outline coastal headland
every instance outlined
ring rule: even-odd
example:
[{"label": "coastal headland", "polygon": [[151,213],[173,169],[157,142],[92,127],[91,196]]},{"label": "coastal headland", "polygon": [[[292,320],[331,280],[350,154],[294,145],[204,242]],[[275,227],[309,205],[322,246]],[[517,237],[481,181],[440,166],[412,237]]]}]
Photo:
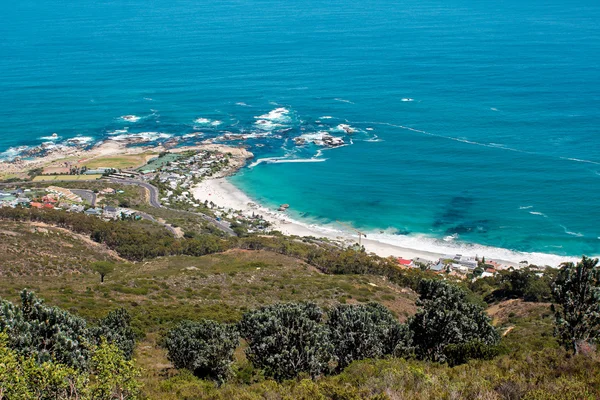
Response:
[{"label": "coastal headland", "polygon": [[[106,140],[90,148],[70,147],[57,149],[42,156],[28,159],[18,159],[11,162],[0,162],[0,176],[22,178],[26,178],[31,170],[42,170],[46,173],[63,172],[72,167],[85,166],[89,168],[103,167],[116,169],[139,168],[151,159],[164,152],[179,153],[190,151],[213,151],[230,154],[229,165],[218,173],[205,178],[190,189],[191,195],[199,202],[209,202],[214,204],[216,209],[239,213],[246,216],[260,214],[270,225],[270,229],[291,236],[310,237],[323,237],[347,246],[354,245],[357,241],[357,234],[353,231],[332,225],[324,226],[292,218],[288,212],[266,207],[258,203],[229,181],[227,177],[234,174],[253,158],[253,154],[245,148],[200,141],[197,145],[180,147],[164,145],[133,146],[128,142]],[[395,243],[392,235],[372,233],[360,240],[367,251],[385,257],[393,256],[408,259],[421,259],[433,262],[459,253],[464,256],[474,257],[478,255],[508,266],[517,266],[523,261],[538,265],[556,266],[565,261],[575,261],[572,258],[540,253],[523,253],[502,249],[490,248],[487,255],[485,247],[477,247],[470,250],[465,248],[436,246],[424,240],[415,239],[412,245],[403,246]]]}]

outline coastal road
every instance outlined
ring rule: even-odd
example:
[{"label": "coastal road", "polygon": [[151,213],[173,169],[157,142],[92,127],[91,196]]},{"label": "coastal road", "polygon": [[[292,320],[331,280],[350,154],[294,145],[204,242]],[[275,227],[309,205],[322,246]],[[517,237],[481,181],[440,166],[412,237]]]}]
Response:
[{"label": "coastal road", "polygon": [[108,180],[115,183],[130,185],[136,185],[145,188],[150,193],[149,202],[152,207],[159,208],[163,208],[178,212],[184,213],[201,217],[202,218],[230,236],[236,236],[235,232],[228,226],[222,222],[202,213],[179,210],[169,208],[162,205],[159,199],[159,190],[154,186],[146,182],[133,179],[123,178],[117,178],[109,177]]}]

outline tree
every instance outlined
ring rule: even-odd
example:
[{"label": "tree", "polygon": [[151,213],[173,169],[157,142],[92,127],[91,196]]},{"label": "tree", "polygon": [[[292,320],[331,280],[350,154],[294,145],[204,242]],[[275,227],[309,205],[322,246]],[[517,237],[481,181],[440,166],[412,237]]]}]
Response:
[{"label": "tree", "polygon": [[0,300],[0,330],[6,331],[9,335],[9,346],[21,354],[32,355],[40,362],[53,360],[62,364],[79,369],[86,369],[89,356],[90,333],[85,320],[57,307],[46,306],[41,299],[37,298],[34,293],[24,290],[21,294],[21,308],[19,309],[8,302]]},{"label": "tree", "polygon": [[417,358],[431,361],[442,362],[446,361],[445,348],[449,345],[465,344],[471,342],[479,342],[483,344],[492,346],[497,344],[500,338],[498,333],[491,324],[489,319],[481,306],[466,301],[466,294],[462,289],[439,280],[423,280],[419,287],[420,299],[416,304],[422,308],[409,320],[408,324],[412,337],[407,347],[413,352]]},{"label": "tree", "polygon": [[306,373],[313,377],[320,375],[327,370],[332,357],[333,347],[329,339],[329,333],[327,327],[322,324],[323,312],[315,303],[282,303],[264,307],[245,313],[239,324],[240,332],[247,342],[249,346],[245,353],[255,367],[262,368],[267,376],[271,376],[278,380],[295,378],[299,373]]},{"label": "tree", "polygon": [[337,358],[337,369],[341,370],[353,361],[368,358],[380,358],[386,355],[392,354],[404,336],[403,327],[388,309],[377,303],[370,303],[366,305],[339,305],[330,311],[328,315],[327,325],[329,329],[331,342],[334,348],[334,354]]},{"label": "tree", "polygon": [[168,333],[165,342],[168,353],[168,357],[173,363],[176,368],[187,368],[196,376],[201,378],[208,377],[222,384],[231,374],[231,367],[235,350],[239,344],[239,335],[235,326],[224,324],[209,320],[204,320],[199,322],[187,321],[182,322]]},{"label": "tree", "polygon": [[104,281],[105,276],[113,272],[115,267],[114,263],[107,261],[99,261],[94,263],[93,262],[92,267],[94,271],[100,274],[101,283],[105,282]]},{"label": "tree", "polygon": [[552,306],[555,315],[556,325],[555,334],[558,338],[559,343],[575,354],[579,352],[581,343],[594,343],[600,341],[600,268],[598,264],[598,259],[593,259],[583,256],[582,260],[575,265],[571,263],[565,263],[560,270],[553,288],[555,300],[560,307]]},{"label": "tree", "polygon": [[129,361],[132,357],[135,346],[135,334],[130,325],[131,317],[127,310],[123,308],[119,308],[112,311],[104,318],[100,321],[98,326],[92,329],[93,335],[96,339],[96,343],[100,344],[103,337],[108,343],[116,345],[122,352],[125,359]]}]

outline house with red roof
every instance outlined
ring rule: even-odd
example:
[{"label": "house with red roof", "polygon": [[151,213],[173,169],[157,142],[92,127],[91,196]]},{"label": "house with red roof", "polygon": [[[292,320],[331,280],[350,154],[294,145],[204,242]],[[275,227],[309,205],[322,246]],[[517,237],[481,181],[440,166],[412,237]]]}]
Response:
[{"label": "house with red roof", "polygon": [[415,266],[412,260],[400,258],[397,258],[397,262],[402,266],[409,268],[411,268]]}]

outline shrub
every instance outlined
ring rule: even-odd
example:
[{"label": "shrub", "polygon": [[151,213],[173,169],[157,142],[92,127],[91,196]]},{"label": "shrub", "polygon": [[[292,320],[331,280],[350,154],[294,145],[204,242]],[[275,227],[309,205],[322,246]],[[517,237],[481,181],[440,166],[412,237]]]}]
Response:
[{"label": "shrub", "polygon": [[447,362],[451,367],[465,363],[473,359],[480,359],[489,360],[494,358],[500,354],[500,347],[490,345],[477,341],[472,341],[472,342],[457,344],[451,344],[444,347],[444,355]]},{"label": "shrub", "polygon": [[388,309],[377,303],[370,303],[366,305],[339,305],[330,311],[328,315],[327,325],[330,333],[330,339],[334,348],[334,353],[337,358],[338,370],[343,369],[353,361],[368,358],[380,358],[385,355],[392,354],[403,337],[403,327]]},{"label": "shrub", "polygon": [[0,330],[5,330],[9,335],[9,346],[21,354],[32,355],[40,362],[54,360],[62,364],[79,369],[86,368],[89,355],[89,345],[90,333],[84,320],[69,313],[57,307],[46,306],[41,299],[37,298],[34,293],[24,290],[21,294],[21,309],[17,308],[7,301],[0,300]]},{"label": "shrub", "polygon": [[231,368],[234,352],[239,343],[239,335],[235,326],[223,324],[209,320],[204,320],[199,322],[187,321],[182,322],[168,333],[165,342],[169,360],[173,362],[176,368],[187,368],[196,376],[201,378],[208,377],[220,383],[224,382],[231,374]]},{"label": "shrub", "polygon": [[328,370],[329,364],[332,359],[333,347],[329,339],[329,333],[327,327],[322,324],[323,312],[315,303],[283,303],[268,306],[246,313],[239,324],[241,334],[249,344],[245,354],[255,367],[264,369],[266,375],[271,376],[278,380],[294,378],[301,373],[305,373],[313,377],[317,376]]},{"label": "shrub", "polygon": [[556,334],[560,343],[568,350],[573,351],[576,355],[579,351],[580,344],[587,342],[594,343],[600,339],[600,270],[598,266],[598,259],[591,259],[584,256],[578,264],[568,263],[563,264],[553,288],[556,302],[560,305],[559,309],[553,305],[556,321]]},{"label": "shrub", "polygon": [[411,332],[410,348],[404,351],[413,351],[417,358],[442,362],[446,361],[445,347],[452,344],[464,344],[475,341],[488,345],[494,345],[498,343],[500,338],[498,333],[491,324],[489,318],[480,306],[466,301],[466,293],[461,289],[441,281],[425,280],[421,282],[419,290],[420,298],[417,304],[422,308],[408,323]]},{"label": "shrub", "polygon": [[116,345],[123,354],[126,360],[131,360],[135,346],[135,334],[130,325],[131,321],[131,317],[127,310],[119,308],[112,311],[104,318],[99,322],[99,326],[92,329],[92,332],[99,344],[102,336],[110,343]]}]

